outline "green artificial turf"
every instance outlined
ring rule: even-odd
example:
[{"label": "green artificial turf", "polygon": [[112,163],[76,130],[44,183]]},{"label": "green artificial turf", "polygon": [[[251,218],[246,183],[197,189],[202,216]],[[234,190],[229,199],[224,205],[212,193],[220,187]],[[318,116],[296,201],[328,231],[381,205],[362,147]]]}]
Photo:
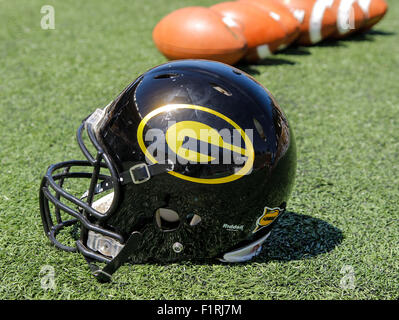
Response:
[{"label": "green artificial turf", "polygon": [[[38,203],[38,190],[41,176],[50,163],[82,157],[75,141],[75,131],[81,120],[98,107],[103,107],[140,73],[167,60],[156,50],[151,37],[152,29],[160,18],[177,8],[192,5],[212,5],[216,0],[87,1],[21,0],[16,1],[0,0],[0,295],[0,299],[399,299],[399,106],[399,2],[391,0],[389,14],[369,33],[338,42],[327,42],[318,46],[291,48],[257,65],[242,65],[238,66],[253,75],[273,93],[283,108],[295,132],[298,151],[297,180],[288,207],[289,211],[279,222],[260,256],[250,263],[229,265],[216,264],[125,265],[115,274],[113,283],[101,285],[93,279],[82,256],[61,251],[51,246],[42,229]],[[42,30],[40,9],[45,3],[55,7],[55,30]],[[51,265],[55,271],[55,290],[41,288],[41,267]],[[353,289],[342,286],[349,275],[344,272],[345,266],[353,271]]]}]

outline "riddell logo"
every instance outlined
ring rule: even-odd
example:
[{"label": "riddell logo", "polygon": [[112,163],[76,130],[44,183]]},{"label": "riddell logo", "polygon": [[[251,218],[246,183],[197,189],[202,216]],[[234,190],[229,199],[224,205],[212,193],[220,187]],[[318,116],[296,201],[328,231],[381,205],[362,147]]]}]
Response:
[{"label": "riddell logo", "polygon": [[244,229],[244,225],[233,225],[225,224],[224,223],[223,228],[228,230],[229,231],[243,231]]},{"label": "riddell logo", "polygon": [[[182,104],[172,104],[155,109],[143,118],[139,125],[137,132],[138,143],[144,153],[149,164],[162,163],[168,163],[184,165],[190,164],[229,165],[234,164],[234,173],[216,178],[205,178],[193,176],[172,171],[168,171],[168,173],[182,179],[197,183],[216,184],[234,181],[251,172],[254,159],[254,150],[252,142],[253,134],[253,129],[242,130],[240,126],[226,116],[212,109],[196,105]],[[216,123],[219,128],[213,128]]]}]

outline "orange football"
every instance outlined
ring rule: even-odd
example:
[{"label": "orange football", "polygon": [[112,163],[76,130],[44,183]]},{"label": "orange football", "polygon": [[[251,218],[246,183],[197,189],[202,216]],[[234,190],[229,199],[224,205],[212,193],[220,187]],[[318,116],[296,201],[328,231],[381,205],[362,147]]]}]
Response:
[{"label": "orange football", "polygon": [[358,0],[335,0],[332,9],[335,13],[337,17],[336,27],[336,31],[332,35],[333,38],[340,39],[345,37],[360,29],[364,24],[366,19],[365,15],[362,10],[358,3]]},{"label": "orange football", "polygon": [[200,7],[186,7],[175,11],[164,17],[156,26],[153,31],[153,39],[159,51],[169,59],[204,59],[220,61],[229,64],[233,64],[240,60],[246,52],[247,47],[244,35],[239,27],[230,27],[223,21],[223,17],[218,13],[208,8]]},{"label": "orange football", "polygon": [[248,51],[245,57],[248,62],[255,62],[266,57],[279,48],[286,40],[286,34],[282,25],[271,17],[269,12],[262,9],[249,3],[245,3],[240,1],[234,2],[225,2],[217,4],[211,7],[211,9],[223,15],[227,19],[243,26],[243,32],[248,44]]},{"label": "orange football", "polygon": [[361,31],[366,31],[370,29],[384,17],[388,9],[388,6],[385,0],[358,0],[358,3],[362,10],[365,15],[366,19]]},{"label": "orange football", "polygon": [[287,7],[276,0],[239,0],[246,2],[251,2],[252,4],[270,12],[273,19],[274,18],[281,23],[286,33],[286,38],[283,44],[278,49],[282,49],[288,46],[296,40],[300,33],[300,24],[291,12],[288,7]]},{"label": "orange football", "polygon": [[301,32],[297,42],[303,45],[308,45],[317,43],[330,36],[336,29],[336,14],[331,10],[334,0],[277,0],[282,4],[286,5],[301,24]]}]

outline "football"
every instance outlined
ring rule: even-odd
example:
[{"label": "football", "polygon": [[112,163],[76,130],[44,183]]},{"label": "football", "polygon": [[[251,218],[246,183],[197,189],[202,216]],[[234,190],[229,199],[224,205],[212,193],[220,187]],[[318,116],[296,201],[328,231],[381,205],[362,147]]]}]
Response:
[{"label": "football", "polygon": [[366,31],[370,29],[384,17],[388,9],[388,6],[385,0],[358,0],[358,3],[362,10],[365,15],[365,22],[361,29],[361,31]]},{"label": "football", "polygon": [[336,29],[332,36],[333,38],[340,39],[345,37],[362,28],[364,24],[366,19],[365,15],[362,10],[358,3],[358,0],[335,0],[332,9],[336,16]]},{"label": "football", "polygon": [[335,0],[277,0],[281,3],[288,7],[296,18],[300,23],[300,34],[297,42],[302,45],[309,45],[317,43],[327,38],[336,31],[336,13],[331,9]]},{"label": "football", "polygon": [[205,7],[186,7],[175,11],[164,17],[155,27],[153,31],[153,40],[156,46],[162,54],[171,60],[192,58],[190,59],[204,59],[213,60],[230,64],[234,64],[240,60],[246,52],[247,47],[246,40],[239,26],[228,26],[224,21],[222,16],[217,12]]},{"label": "football", "polygon": [[248,2],[235,1],[237,2],[225,2],[217,4],[211,7],[212,10],[221,14],[233,24],[237,24],[242,26],[244,35],[247,41],[248,47],[248,51],[245,58],[248,62],[256,62],[268,56],[279,48],[286,40],[286,32],[280,22],[271,17],[270,12],[253,5]]},{"label": "football", "polygon": [[241,1],[248,2],[265,10],[269,11],[271,16],[281,23],[286,33],[286,38],[284,42],[278,49],[283,49],[288,46],[295,41],[298,37],[300,33],[300,24],[298,20],[294,16],[288,7],[287,7],[276,0],[239,0]]}]

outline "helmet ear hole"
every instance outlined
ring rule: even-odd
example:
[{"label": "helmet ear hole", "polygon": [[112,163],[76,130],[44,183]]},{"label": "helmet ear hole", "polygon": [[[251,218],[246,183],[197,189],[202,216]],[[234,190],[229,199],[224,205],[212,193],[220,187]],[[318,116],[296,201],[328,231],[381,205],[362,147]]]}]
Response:
[{"label": "helmet ear hole", "polygon": [[171,209],[167,208],[158,208],[155,213],[155,217],[156,223],[160,230],[165,231],[173,231],[177,229],[179,227],[180,223],[180,218],[177,212]]}]

